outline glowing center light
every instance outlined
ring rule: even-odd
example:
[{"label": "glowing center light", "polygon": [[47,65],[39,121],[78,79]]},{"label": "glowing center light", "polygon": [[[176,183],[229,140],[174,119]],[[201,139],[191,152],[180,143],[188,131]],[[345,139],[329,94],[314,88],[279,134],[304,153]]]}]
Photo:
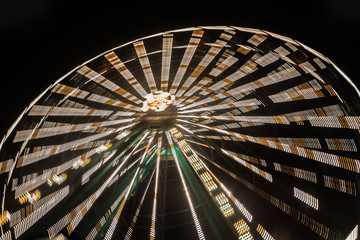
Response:
[{"label": "glowing center light", "polygon": [[150,110],[148,109],[153,110],[159,112],[159,111],[163,111],[175,100],[175,96],[167,92],[159,91],[156,92],[148,94],[145,96],[146,100],[144,102],[143,100],[143,105],[142,109],[144,112]]}]

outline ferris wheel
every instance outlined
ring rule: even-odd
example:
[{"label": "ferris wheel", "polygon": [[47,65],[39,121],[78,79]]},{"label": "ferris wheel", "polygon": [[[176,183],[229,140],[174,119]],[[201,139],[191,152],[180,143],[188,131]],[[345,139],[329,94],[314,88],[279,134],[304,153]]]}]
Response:
[{"label": "ferris wheel", "polygon": [[124,239],[354,239],[358,239],[360,166],[359,154],[360,142],[360,92],[349,78],[327,57],[296,40],[263,30],[229,26],[208,26],[180,29],[161,33],[135,40],[114,48],[80,65],[50,86],[24,110],[0,143],[1,217],[1,239]]}]

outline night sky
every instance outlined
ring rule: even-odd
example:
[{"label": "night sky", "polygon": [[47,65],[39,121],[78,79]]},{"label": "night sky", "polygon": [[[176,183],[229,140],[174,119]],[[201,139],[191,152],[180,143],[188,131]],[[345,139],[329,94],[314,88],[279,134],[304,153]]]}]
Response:
[{"label": "night sky", "polygon": [[329,57],[336,64],[359,86],[360,80],[357,72],[360,52],[359,40],[360,32],[360,3],[356,1],[341,0],[291,1],[210,1],[202,3],[171,1],[162,5],[148,2],[142,3],[118,1],[117,2],[101,1],[81,4],[72,2],[42,0],[32,1],[19,1],[13,0],[0,2],[1,82],[0,108],[2,112],[0,123],[0,135],[3,136],[7,130],[26,106],[48,86],[66,73],[87,60],[109,49],[135,39],[163,31],[193,26],[212,25],[230,25],[263,29],[290,37],[300,41]]}]

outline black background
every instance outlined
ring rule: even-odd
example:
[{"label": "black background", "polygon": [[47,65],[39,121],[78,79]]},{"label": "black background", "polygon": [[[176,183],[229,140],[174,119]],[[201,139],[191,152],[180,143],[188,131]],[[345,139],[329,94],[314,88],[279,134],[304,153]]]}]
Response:
[{"label": "black background", "polygon": [[150,2],[120,1],[115,2],[103,1],[73,2],[44,0],[24,1],[0,1],[0,42],[1,46],[0,105],[0,136],[2,136],[30,102],[52,83],[83,62],[109,49],[135,39],[163,31],[187,27],[210,25],[230,25],[263,29],[296,39],[322,53],[334,62],[359,86],[360,80],[357,71],[359,67],[360,2],[356,0],[270,1],[220,1],[216,0],[204,2],[186,1],[170,1],[159,3]]}]

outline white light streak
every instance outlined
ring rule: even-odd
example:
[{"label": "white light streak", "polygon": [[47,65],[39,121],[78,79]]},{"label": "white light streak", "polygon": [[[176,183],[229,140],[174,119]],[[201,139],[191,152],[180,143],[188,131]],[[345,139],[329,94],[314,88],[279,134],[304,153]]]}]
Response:
[{"label": "white light streak", "polygon": [[198,219],[194,208],[192,202],[186,185],[185,180],[182,173],[177,156],[177,155],[174,148],[173,141],[172,141],[170,133],[167,130],[165,133],[169,144],[178,170],[184,189],[188,202],[191,212],[195,225],[199,240],[205,240],[205,236],[204,235],[200,224]]},{"label": "white light streak", "polygon": [[[82,215],[81,209],[86,208],[85,214],[92,206],[93,204],[103,192],[110,183],[115,176],[120,170],[125,163],[132,154],[145,138],[149,133],[150,132],[146,132],[142,138],[139,141],[132,151],[125,157],[123,161],[112,173],[104,182],[98,190],[85,200],[77,206],[74,210],[77,213],[76,218],[71,218],[71,212],[66,215],[56,223],[49,228],[48,230],[49,238],[52,238],[59,232],[67,225],[68,225],[68,230],[69,234],[73,231],[82,219],[84,215]],[[69,224],[70,220],[72,222]]]},{"label": "white light streak", "polygon": [[132,43],[134,47],[143,71],[147,82],[151,92],[157,91],[156,83],[154,77],[149,60],[148,55],[146,51],[145,46],[143,41],[139,41],[139,42]]},{"label": "white light streak", "polygon": [[311,195],[295,187],[294,188],[294,197],[302,201],[311,207],[317,210],[318,210],[319,204],[319,200]]},{"label": "white light streak", "polygon": [[354,240],[358,239],[358,225],[356,225],[352,231],[350,233],[345,240]]},{"label": "white light streak", "polygon": [[[156,170],[155,183],[154,198],[152,212],[151,223],[150,236],[150,240],[154,240],[155,239],[156,223],[156,215],[157,199],[158,185],[159,177],[159,173],[160,169],[159,168],[160,164],[160,160],[162,147],[162,137],[161,134],[158,138],[157,154],[156,165]],[[162,134],[162,133],[163,132],[159,133]]]},{"label": "white light streak", "polygon": [[200,41],[204,32],[200,30],[196,29],[197,30],[194,30],[187,46],[184,54],[172,84],[170,91],[171,94],[175,94],[186,71],[190,63]]},{"label": "white light streak", "polygon": [[17,238],[20,236],[28,229],[40,219],[54,207],[68,195],[70,190],[69,186],[67,186],[55,195],[48,201],[44,203],[41,207],[36,210],[31,214],[14,226],[15,238]]},{"label": "white light streak", "polygon": [[176,124],[176,126],[180,127],[182,129],[191,134],[194,134],[194,132],[193,132],[187,128],[179,124]]},{"label": "white light streak", "polygon": [[143,154],[142,158],[136,171],[132,180],[131,181],[130,186],[127,193],[125,195],[125,200],[127,200],[131,191],[133,185],[135,180],[138,176],[137,176],[139,171],[140,171],[141,166],[147,154],[151,144],[155,136],[156,132],[153,132],[148,143],[144,153]]},{"label": "white light streak", "polygon": [[129,227],[127,232],[124,238],[124,240],[130,240],[135,225],[139,214],[143,204],[144,200],[149,188],[151,182],[154,174],[154,170],[149,181],[148,182],[147,186],[142,197],[134,215],[133,219],[132,219],[130,227]]}]

